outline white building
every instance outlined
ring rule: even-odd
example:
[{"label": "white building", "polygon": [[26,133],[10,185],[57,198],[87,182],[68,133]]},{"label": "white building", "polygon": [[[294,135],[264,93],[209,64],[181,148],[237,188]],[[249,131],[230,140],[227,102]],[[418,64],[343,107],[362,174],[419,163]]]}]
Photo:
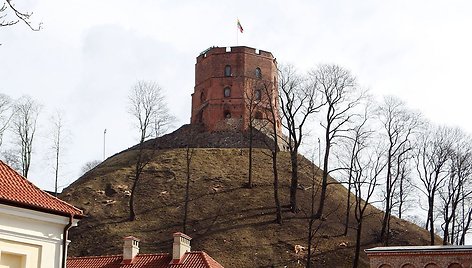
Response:
[{"label": "white building", "polygon": [[77,225],[78,220],[84,217],[83,212],[79,209],[41,190],[0,160],[0,268],[65,268],[67,255],[67,235],[70,228]]}]

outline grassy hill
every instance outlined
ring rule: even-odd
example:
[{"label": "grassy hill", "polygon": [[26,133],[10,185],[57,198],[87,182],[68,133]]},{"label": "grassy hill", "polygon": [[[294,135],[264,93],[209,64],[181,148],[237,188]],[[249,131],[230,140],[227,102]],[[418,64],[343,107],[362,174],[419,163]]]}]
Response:
[{"label": "grassy hill", "polygon": [[[311,163],[301,156],[299,201],[301,212],[294,214],[284,205],[282,226],[274,223],[275,215],[270,157],[265,149],[255,149],[254,160],[254,188],[248,189],[244,187],[247,177],[247,149],[227,148],[200,148],[194,150],[191,166],[191,173],[188,235],[194,238],[191,243],[193,250],[204,250],[225,267],[304,267],[304,253],[295,254],[293,245],[307,246],[308,212],[310,208]],[[70,256],[121,254],[123,236],[132,235],[141,238],[140,248],[142,253],[171,252],[173,232],[182,231],[183,210],[186,176],[186,150],[182,148],[157,150],[152,161],[146,169],[137,189],[137,221],[127,222],[129,197],[126,191],[132,186],[133,163],[137,152],[131,149],[111,157],[68,187],[62,194],[61,198],[83,209],[88,216],[80,222],[78,227],[71,229]],[[315,262],[317,267],[350,267],[354,253],[355,229],[351,229],[348,236],[342,236],[347,189],[340,185],[334,184],[329,186],[325,212],[326,220],[315,223],[320,226],[315,238]],[[409,222],[392,218],[392,245],[427,245],[429,236],[424,230]],[[371,206],[368,210],[369,216],[365,221],[363,234],[364,248],[376,247],[383,213]],[[282,204],[287,206],[289,199],[290,160],[288,152],[281,152],[278,164],[280,179],[280,196]],[[362,267],[368,267],[367,255],[361,254]],[[341,246],[344,241],[348,247]]]}]

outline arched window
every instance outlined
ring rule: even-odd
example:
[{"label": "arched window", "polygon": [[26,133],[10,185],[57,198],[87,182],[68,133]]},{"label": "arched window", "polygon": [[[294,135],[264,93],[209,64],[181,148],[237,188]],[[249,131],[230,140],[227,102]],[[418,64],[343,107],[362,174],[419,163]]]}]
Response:
[{"label": "arched window", "polygon": [[224,111],[224,118],[231,118],[231,114],[230,111]]},{"label": "arched window", "polygon": [[231,95],[231,89],[229,87],[225,87],[224,90],[224,97],[230,97]]},{"label": "arched window", "polygon": [[262,76],[261,70],[258,66],[255,70],[255,74],[256,78],[261,78]]},{"label": "arched window", "polygon": [[205,94],[204,90],[202,90],[200,96],[200,101],[203,102],[205,101]]},{"label": "arched window", "polygon": [[260,99],[261,101],[261,90],[257,89],[258,90],[255,90],[254,96],[255,100],[259,101]]},{"label": "arched window", "polygon": [[224,73],[226,77],[230,77],[231,75],[231,67],[230,65],[226,65],[225,68]]}]

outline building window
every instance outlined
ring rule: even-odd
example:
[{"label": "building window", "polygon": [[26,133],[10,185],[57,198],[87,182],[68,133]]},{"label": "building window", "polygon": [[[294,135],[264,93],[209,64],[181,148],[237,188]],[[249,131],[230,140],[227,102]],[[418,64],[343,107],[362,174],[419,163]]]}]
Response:
[{"label": "building window", "polygon": [[262,75],[261,70],[258,66],[255,70],[255,74],[256,78],[260,78],[258,79],[262,78]]},{"label": "building window", "polygon": [[226,65],[225,68],[225,69],[224,73],[226,77],[230,77],[231,75],[231,67],[230,65]]},{"label": "building window", "polygon": [[230,97],[231,95],[231,89],[229,87],[225,87],[224,90],[224,97]]},{"label": "building window", "polygon": [[231,118],[231,113],[229,111],[225,111],[224,114],[224,118]]},{"label": "building window", "polygon": [[259,90],[255,90],[254,96],[255,98],[255,100],[260,101],[261,99],[261,90],[257,89]]}]

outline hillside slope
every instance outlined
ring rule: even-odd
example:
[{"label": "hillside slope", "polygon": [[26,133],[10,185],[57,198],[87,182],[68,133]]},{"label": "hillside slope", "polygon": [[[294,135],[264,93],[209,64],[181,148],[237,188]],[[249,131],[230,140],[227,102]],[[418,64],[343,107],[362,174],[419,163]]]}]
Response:
[{"label": "hillside slope", "polygon": [[[299,200],[301,211],[295,215],[284,208],[282,226],[274,223],[275,215],[270,157],[265,149],[256,149],[254,156],[254,188],[248,189],[244,187],[247,177],[247,149],[200,148],[194,150],[191,166],[191,174],[188,235],[193,236],[192,249],[205,251],[226,267],[303,267],[305,254],[295,254],[293,245],[307,246],[306,238],[308,222],[307,217],[310,205],[311,163],[301,157]],[[123,236],[131,235],[141,238],[140,248],[142,253],[161,252],[170,252],[172,247],[171,234],[182,230],[183,209],[186,177],[185,172],[185,149],[161,149],[156,151],[152,162],[148,166],[138,187],[136,199],[137,209],[137,220],[133,222],[127,221],[128,212],[127,208],[128,198],[126,192],[132,185],[132,166],[136,151],[132,150],[125,151],[110,158],[72,184],[62,193],[61,198],[85,210],[88,217],[80,222],[78,227],[71,229],[70,256],[121,254]],[[329,186],[325,220],[317,222],[320,227],[315,238],[315,262],[317,267],[349,267],[354,253],[355,230],[351,229],[347,237],[342,236],[347,191],[342,185],[333,184]],[[428,234],[422,229],[408,222],[392,218],[392,245],[427,245]],[[364,248],[375,247],[383,214],[371,206],[369,216],[364,225]],[[282,151],[278,164],[280,175],[280,196],[282,204],[288,204],[289,198],[290,158],[288,153]],[[367,257],[362,253],[361,267],[367,267]],[[339,246],[344,241],[348,247]]]}]

